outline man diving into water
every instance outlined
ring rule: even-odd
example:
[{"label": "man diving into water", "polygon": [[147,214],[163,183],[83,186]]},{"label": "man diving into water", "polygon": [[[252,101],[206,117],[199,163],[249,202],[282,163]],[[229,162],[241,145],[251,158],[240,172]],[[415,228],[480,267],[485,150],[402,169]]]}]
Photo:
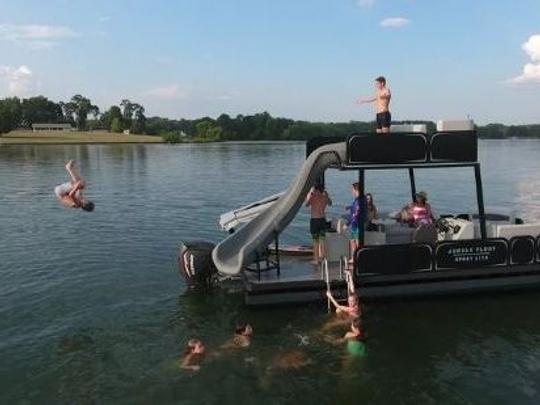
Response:
[{"label": "man diving into water", "polygon": [[82,192],[85,188],[86,183],[82,177],[75,172],[75,162],[71,159],[65,167],[71,179],[71,181],[62,184],[55,187],[54,192],[58,199],[65,207],[74,208],[80,208],[85,211],[90,212],[94,210],[94,203],[83,198]]},{"label": "man diving into water", "polygon": [[376,106],[376,132],[386,134],[390,132],[391,118],[391,114],[389,110],[389,107],[391,99],[391,94],[390,89],[386,87],[386,81],[385,77],[381,76],[375,79],[375,84],[376,92],[374,96],[363,97],[359,100],[359,104],[362,104],[375,102]]}]

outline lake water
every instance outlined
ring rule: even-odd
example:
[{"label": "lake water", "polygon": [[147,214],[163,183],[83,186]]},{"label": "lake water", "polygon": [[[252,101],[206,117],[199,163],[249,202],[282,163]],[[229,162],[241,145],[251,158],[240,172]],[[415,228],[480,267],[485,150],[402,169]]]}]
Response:
[{"label": "lake water", "polygon": [[[260,143],[256,144],[64,146],[0,146],[0,403],[203,403],[214,404],[235,403],[411,403],[539,403],[540,397],[540,293],[483,296],[368,305],[365,310],[369,354],[358,362],[349,360],[342,349],[315,339],[315,333],[328,318],[324,305],[276,309],[248,309],[242,306],[242,297],[219,290],[213,296],[186,292],[175,265],[177,244],[184,239],[201,238],[217,241],[224,236],[216,225],[220,213],[287,188],[304,159],[303,143]],[[486,205],[517,209],[526,221],[540,220],[540,141],[485,141],[480,144]],[[437,170],[418,172],[418,188],[427,190],[436,212],[474,211],[475,201],[472,169]],[[206,362],[198,373],[181,372],[176,364],[187,338],[198,336],[211,348],[219,347],[230,335],[236,318],[249,319],[256,333],[250,350]],[[63,163],[71,158],[76,159],[88,181],[88,196],[96,202],[95,213],[64,209],[55,201],[52,188],[66,179]],[[367,190],[373,193],[380,210],[393,210],[408,200],[408,173],[382,172],[367,174]],[[266,369],[276,354],[301,349],[314,362],[301,371],[273,372]],[[335,201],[334,215],[350,200],[348,189],[356,174],[329,172],[326,182]],[[283,237],[290,243],[308,243],[307,213],[302,211]]]}]

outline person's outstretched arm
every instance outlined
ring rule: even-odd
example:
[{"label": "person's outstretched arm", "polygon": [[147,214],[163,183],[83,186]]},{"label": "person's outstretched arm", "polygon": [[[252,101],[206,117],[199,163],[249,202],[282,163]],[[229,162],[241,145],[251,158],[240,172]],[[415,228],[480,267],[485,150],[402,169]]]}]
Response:
[{"label": "person's outstretched arm", "polygon": [[326,294],[331,303],[337,308],[340,308],[341,306],[334,298],[329,290],[328,290]]},{"label": "person's outstretched arm", "polygon": [[364,96],[366,97],[361,97],[358,102],[360,104],[371,103],[376,101],[377,97],[375,96]]}]

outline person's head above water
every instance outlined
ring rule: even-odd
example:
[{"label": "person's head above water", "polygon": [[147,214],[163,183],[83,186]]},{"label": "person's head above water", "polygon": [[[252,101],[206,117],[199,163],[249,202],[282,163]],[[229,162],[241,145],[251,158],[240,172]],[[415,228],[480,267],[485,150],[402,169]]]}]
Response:
[{"label": "person's head above water", "polygon": [[198,339],[190,339],[186,347],[185,354],[200,354],[204,353],[205,349],[204,344]]},{"label": "person's head above water", "polygon": [[85,211],[90,212],[94,211],[95,205],[92,201],[84,200],[83,201],[80,208]]},{"label": "person's head above water", "polygon": [[348,296],[348,303],[349,307],[357,307],[359,304],[359,300],[357,295],[356,294],[352,294]]},{"label": "person's head above water", "polygon": [[253,330],[250,324],[244,321],[238,321],[236,324],[235,330],[235,334],[237,335],[248,336],[248,337],[252,336],[253,332]]},{"label": "person's head above water", "polygon": [[384,76],[380,76],[375,79],[375,86],[377,89],[381,89],[385,87],[386,85],[386,80]]}]

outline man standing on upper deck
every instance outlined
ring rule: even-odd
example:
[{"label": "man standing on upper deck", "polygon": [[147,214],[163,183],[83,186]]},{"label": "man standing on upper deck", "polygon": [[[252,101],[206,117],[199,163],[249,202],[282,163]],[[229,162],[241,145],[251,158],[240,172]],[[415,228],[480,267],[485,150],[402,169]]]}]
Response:
[{"label": "man standing on upper deck", "polygon": [[385,134],[390,132],[391,118],[391,114],[389,110],[389,107],[391,99],[391,94],[390,89],[386,87],[386,80],[384,76],[380,76],[375,79],[375,84],[376,92],[374,96],[363,97],[359,100],[359,104],[362,104],[375,102],[376,106],[376,132]]}]

